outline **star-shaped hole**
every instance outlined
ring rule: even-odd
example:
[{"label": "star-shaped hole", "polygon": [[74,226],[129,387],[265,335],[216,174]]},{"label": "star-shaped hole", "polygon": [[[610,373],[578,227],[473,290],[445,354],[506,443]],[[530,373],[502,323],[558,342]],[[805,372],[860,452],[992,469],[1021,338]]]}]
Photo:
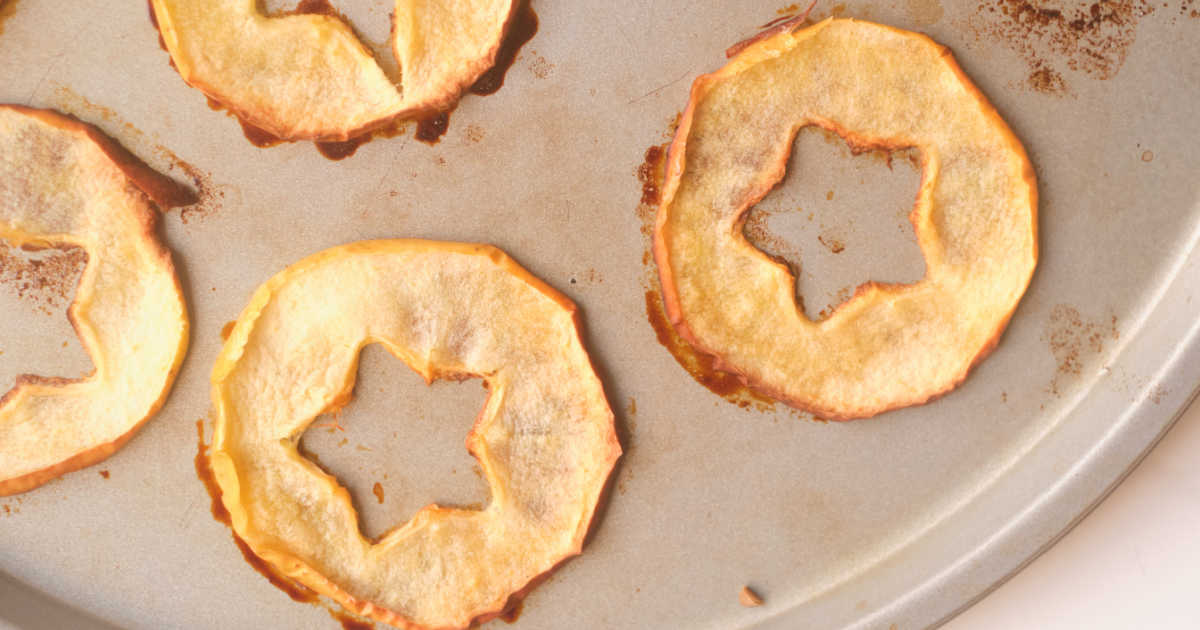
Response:
[{"label": "star-shaped hole", "polygon": [[856,288],[864,282],[910,283],[918,281],[925,275],[925,264],[909,219],[922,178],[916,150],[887,153],[878,150],[856,156],[844,140],[831,132],[810,125],[797,133],[784,179],[748,212],[743,232],[751,243],[777,260],[787,262],[796,278],[796,293],[809,319],[823,320],[853,295]]},{"label": "star-shaped hole", "polygon": [[419,509],[433,502],[448,507],[482,509],[491,497],[477,461],[465,449],[465,439],[485,403],[488,393],[477,378],[459,382],[439,380],[428,386],[420,376],[377,344],[370,344],[361,353],[353,398],[339,411],[318,416],[300,438],[299,452],[337,479],[349,491],[359,519],[360,530],[369,540],[376,540],[389,531],[407,522]]}]

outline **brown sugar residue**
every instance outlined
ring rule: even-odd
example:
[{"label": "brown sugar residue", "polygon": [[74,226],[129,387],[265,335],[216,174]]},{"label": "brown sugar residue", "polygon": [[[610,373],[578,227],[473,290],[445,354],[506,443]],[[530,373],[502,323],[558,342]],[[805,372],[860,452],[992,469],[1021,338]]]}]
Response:
[{"label": "brown sugar residue", "polygon": [[767,224],[769,217],[773,214],[769,211],[755,207],[750,209],[744,216],[745,220],[742,231],[748,242],[778,263],[787,267],[794,276],[799,274],[800,251],[789,242],[770,231]]},{"label": "brown sugar residue", "polygon": [[979,3],[967,23],[977,36],[998,40],[1022,56],[1029,65],[1029,88],[1052,94],[1061,94],[1067,92],[1067,85],[1060,75],[1064,68],[1101,80],[1111,79],[1119,72],[1135,39],[1139,20],[1153,12],[1156,7],[1147,0],[1115,0],[1092,2],[1070,0],[1048,6],[1026,0],[988,0]]},{"label": "brown sugar residue", "polygon": [[384,503],[385,496],[383,487],[382,487],[381,483],[377,482],[373,486],[372,491],[376,498],[379,504]]},{"label": "brown sugar residue", "polygon": [[1039,63],[1036,68],[1031,72],[1026,81],[1028,87],[1045,94],[1054,95],[1065,95],[1069,91],[1065,80],[1059,72],[1043,64]]},{"label": "brown sugar residue", "polygon": [[656,334],[659,343],[667,349],[679,365],[699,383],[714,393],[743,408],[754,408],[764,411],[775,408],[775,401],[760,395],[748,388],[738,375],[717,369],[715,357],[697,351],[680,336],[668,319],[661,296],[657,291],[647,290],[645,296],[647,317]]},{"label": "brown sugar residue", "polygon": [[482,127],[474,124],[469,124],[466,128],[464,134],[467,141],[471,143],[478,143],[484,138],[485,133]]},{"label": "brown sugar residue", "polygon": [[535,49],[530,51],[531,58],[529,65],[530,70],[537,79],[546,79],[556,67],[554,63],[549,63],[544,56],[539,55]]},{"label": "brown sugar residue", "polygon": [[795,3],[782,7],[776,10],[776,15],[789,15],[793,14],[799,10],[800,5]]},{"label": "brown sugar residue", "polygon": [[1108,321],[1085,318],[1075,307],[1065,304],[1059,304],[1053,308],[1045,327],[1043,336],[1056,360],[1056,372],[1048,388],[1049,392],[1056,395],[1060,393],[1060,387],[1065,379],[1082,376],[1086,363],[1102,354],[1106,342],[1119,339],[1116,316],[1112,316]]},{"label": "brown sugar residue", "polygon": [[0,34],[2,34],[4,29],[4,22],[15,13],[16,7],[18,0],[0,0]]},{"label": "brown sugar residue", "polygon": [[854,296],[856,288],[852,287],[844,287],[836,293],[832,302],[819,312],[818,319],[822,320],[826,319],[830,316],[843,304]]},{"label": "brown sugar residue", "polygon": [[69,245],[57,245],[53,248],[41,250],[31,254],[0,241],[0,282],[19,298],[32,304],[36,311],[49,315],[59,312],[70,302],[88,258],[86,252],[81,248]]},{"label": "brown sugar residue", "polygon": [[1157,385],[1148,395],[1148,399],[1155,405],[1159,405],[1169,393],[1169,391],[1161,385]]},{"label": "brown sugar residue", "polygon": [[818,241],[833,253],[836,254],[840,253],[845,250],[845,245],[843,241],[830,235],[824,234],[818,235]]},{"label": "brown sugar residue", "polygon": [[230,320],[224,324],[220,332],[221,337],[222,341],[227,341],[232,332],[234,327],[236,324],[236,320]]},{"label": "brown sugar residue", "polygon": [[934,24],[940,21],[944,15],[944,8],[939,0],[907,0],[906,5],[907,13],[910,20],[915,24],[919,26],[926,26]]},{"label": "brown sugar residue", "polygon": [[585,271],[570,278],[569,282],[572,284],[582,283],[588,285],[595,285],[603,283],[603,276],[600,272],[593,268],[590,268]]}]

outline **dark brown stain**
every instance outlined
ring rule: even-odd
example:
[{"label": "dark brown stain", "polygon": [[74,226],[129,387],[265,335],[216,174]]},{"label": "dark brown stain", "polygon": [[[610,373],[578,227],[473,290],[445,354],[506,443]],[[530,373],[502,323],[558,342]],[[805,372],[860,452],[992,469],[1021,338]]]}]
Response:
[{"label": "dark brown stain", "polygon": [[233,330],[236,324],[236,320],[230,320],[224,324],[220,332],[221,337],[222,341],[227,341]]},{"label": "dark brown stain", "polygon": [[1068,92],[1069,88],[1061,73],[1064,68],[1100,80],[1112,79],[1119,72],[1136,37],[1138,22],[1156,9],[1149,0],[1110,0],[1094,2],[1069,1],[1047,8],[1029,0],[990,0],[979,4],[967,23],[977,36],[999,41],[1022,56],[1029,65],[1028,87],[1042,93],[1060,95]]},{"label": "dark brown stain", "polygon": [[509,605],[504,611],[500,613],[499,618],[509,624],[515,623],[519,618],[523,609],[523,599],[518,599]]},{"label": "dark brown stain", "polygon": [[430,145],[434,145],[440,142],[441,138],[448,130],[450,111],[444,111],[429,115],[417,120],[417,130],[415,136],[416,139]]},{"label": "dark brown stain", "polygon": [[333,17],[337,17],[346,21],[332,5],[326,0],[300,0],[295,9],[285,13],[288,15],[313,14],[325,15]]},{"label": "dark brown stain", "polygon": [[196,473],[209,495],[211,502],[211,512],[214,519],[230,528],[232,536],[247,563],[271,583],[289,596],[293,600],[304,603],[318,603],[319,599],[315,592],[279,573],[270,565],[257,556],[245,541],[232,531],[230,516],[221,499],[221,490],[215,479],[209,458],[208,447],[204,439],[204,419],[198,419],[196,423],[198,438],[198,449],[194,461]]},{"label": "dark brown stain", "polygon": [[755,407],[760,410],[774,409],[775,401],[758,394],[746,386],[739,376],[717,369],[715,365],[715,357],[697,351],[677,333],[667,316],[661,295],[657,291],[647,290],[645,296],[647,317],[661,345],[669,351],[679,365],[699,383],[714,393],[743,408]]},{"label": "dark brown stain", "polygon": [[[229,112],[226,112],[237,121],[242,129],[244,137],[253,145],[259,148],[268,148],[276,146],[284,142],[282,139]],[[208,101],[210,108],[217,110],[222,110],[224,109],[220,104],[210,98]]]},{"label": "dark brown stain", "polygon": [[[668,144],[650,146],[646,151],[642,164],[636,169],[636,175],[642,186],[641,204],[650,208],[653,215],[653,209],[660,204],[660,189],[663,176],[664,161]],[[643,212],[639,210],[639,216]]]},{"label": "dark brown stain", "polygon": [[100,470],[98,472],[101,477],[105,479],[110,479],[110,471],[108,470]]},{"label": "dark brown stain", "polygon": [[[29,258],[5,242],[0,241],[0,283],[9,288],[19,299],[31,303],[37,311],[50,316],[65,307],[71,301],[88,259],[87,253],[77,245],[57,244],[47,249],[37,258]],[[26,246],[25,251],[38,251]]]},{"label": "dark brown stain", "polygon": [[0,34],[2,34],[4,30],[4,22],[15,13],[18,0],[0,0]]},{"label": "dark brown stain", "polygon": [[351,156],[357,151],[358,147],[372,139],[373,135],[364,135],[341,142],[331,141],[315,143],[317,149],[320,154],[330,160],[335,161],[341,160]]},{"label": "dark brown stain", "polygon": [[1104,351],[1105,341],[1115,341],[1119,339],[1116,315],[1112,316],[1108,321],[1085,318],[1075,307],[1067,304],[1059,304],[1052,309],[1044,330],[1043,337],[1055,359],[1056,365],[1056,372],[1048,388],[1049,393],[1057,395],[1064,380],[1081,376],[1086,364]]},{"label": "dark brown stain", "polygon": [[484,138],[485,133],[482,127],[474,124],[469,124],[466,129],[464,134],[467,141],[471,143],[478,143]]},{"label": "dark brown stain", "polygon": [[522,46],[532,39],[538,31],[539,20],[528,0],[522,0],[514,10],[507,32],[498,50],[492,68],[479,77],[469,89],[471,93],[482,96],[495,93],[502,87],[507,73],[515,61]]},{"label": "dark brown stain", "polygon": [[384,490],[381,483],[377,482],[373,484],[372,492],[376,497],[379,504],[383,504],[385,497]]},{"label": "dark brown stain", "polygon": [[823,234],[818,236],[818,241],[833,253],[836,254],[841,253],[845,248],[844,242],[834,237]]}]

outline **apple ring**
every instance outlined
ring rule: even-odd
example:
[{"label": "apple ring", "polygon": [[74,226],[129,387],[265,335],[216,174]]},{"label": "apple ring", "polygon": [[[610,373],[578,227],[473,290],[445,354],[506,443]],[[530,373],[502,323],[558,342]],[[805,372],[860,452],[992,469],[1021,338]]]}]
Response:
[{"label": "apple ring", "polygon": [[[697,78],[669,152],[661,207],[656,222],[655,255],[669,318],[683,337],[757,390],[829,419],[852,419],[925,402],[952,389],[994,347],[1029,282],[1037,260],[1035,175],[1020,142],[954,61],[948,50],[923,35],[851,19],[828,19],[806,28],[790,27],[746,46],[722,70]],[[782,179],[796,132],[809,124],[833,131],[857,148],[918,149],[923,163],[922,183],[910,217],[928,270],[923,280],[909,285],[866,283],[825,321],[810,321],[796,303],[794,279],[788,269],[752,246],[741,232],[747,212]]]},{"label": "apple ring", "polygon": [[94,128],[55,112],[0,105],[0,239],[30,249],[71,246],[84,249],[88,260],[67,315],[96,368],[91,375],[77,380],[23,375],[0,401],[0,496],[26,491],[61,475],[100,461],[117,451],[163,403],[187,348],[188,324],[185,305],[169,252],[156,237],[158,214],[151,201],[164,207],[186,203],[191,194],[152,170]]},{"label": "apple ring", "polygon": [[[237,321],[215,365],[212,380],[216,418],[210,462],[235,531],[255,553],[282,573],[364,616],[405,628],[461,628],[497,615],[564,559],[578,553],[620,449],[614,430],[613,416],[581,340],[574,305],[492,246],[410,240],[356,242],[315,254],[285,269],[259,288]],[[342,404],[352,391],[360,348],[377,341],[426,379],[480,376],[491,392],[466,441],[491,487],[491,501],[482,511],[428,506],[374,543],[362,537],[347,490],[296,451],[300,435],[317,415]]]},{"label": "apple ring", "polygon": [[470,0],[452,8],[423,0],[397,0],[392,20],[392,49],[405,77],[402,91],[390,80],[348,24],[336,17],[320,14],[297,14],[270,18],[259,11],[257,0],[150,0],[163,43],[183,79],[248,122],[283,140],[345,141],[396,119],[444,110],[455,104],[462,92],[492,66],[516,4],[514,0]]}]

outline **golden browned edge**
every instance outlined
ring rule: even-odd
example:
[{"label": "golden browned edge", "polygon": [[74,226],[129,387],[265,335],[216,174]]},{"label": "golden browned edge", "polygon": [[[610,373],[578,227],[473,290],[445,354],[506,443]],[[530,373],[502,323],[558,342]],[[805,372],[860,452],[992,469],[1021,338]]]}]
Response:
[{"label": "golden browned edge", "polygon": [[[290,134],[274,126],[273,122],[262,117],[252,110],[241,108],[219,97],[212,86],[192,76],[178,64],[174,65],[181,78],[190,86],[202,92],[206,97],[219,104],[239,119],[265,131],[283,141],[343,142],[388,127],[401,120],[417,119],[425,116],[436,115],[453,107],[462,97],[465,90],[494,65],[496,56],[514,20],[520,0],[512,0],[500,37],[491,48],[486,58],[473,73],[469,74],[471,78],[445,91],[443,98],[433,103],[427,103],[409,107],[354,128],[323,134]],[[170,14],[159,9],[159,0],[150,0],[150,7],[154,14],[159,33],[168,49],[168,54],[174,59],[172,51],[177,43]],[[342,18],[320,14],[307,14],[344,23],[353,30],[353,26]],[[395,56],[395,17],[393,12],[391,19],[392,52]],[[361,40],[355,31],[358,44],[365,54],[374,58],[374,54]]]},{"label": "golden browned edge", "polygon": [[[593,374],[600,381],[593,362],[582,340],[582,322],[578,308],[569,298],[526,270],[503,251],[491,245],[434,241],[419,239],[386,239],[353,242],[314,254],[291,265],[270,279],[257,290],[237,320],[217,359],[212,376],[212,399],[219,418],[226,414],[227,404],[221,389],[224,381],[240,357],[255,320],[276,289],[295,275],[315,266],[327,259],[347,253],[399,246],[423,245],[433,249],[472,255],[484,255],[546,296],[571,313],[576,339],[584,351]],[[355,597],[300,559],[262,539],[248,528],[247,511],[242,508],[236,463],[219,451],[219,439],[216,427],[208,456],[233,528],[253,552],[284,575],[335,601],[355,614],[407,630],[459,630],[452,627],[435,628],[415,623],[394,611]],[[576,532],[571,550],[546,571],[534,577],[522,588],[487,606],[472,617],[466,628],[498,617],[522,600],[532,589],[543,582],[561,565],[581,552],[583,543],[595,522],[598,508],[607,498],[612,481],[611,472],[622,451],[615,429],[615,418],[601,381],[601,391],[613,429],[610,433],[607,480],[588,516]],[[454,510],[433,504],[421,508],[413,518],[426,518]],[[486,401],[466,439],[467,447],[473,457],[472,438],[487,407]],[[333,479],[336,495],[353,509],[348,491]],[[344,405],[351,393],[347,391],[338,394],[330,406]]]},{"label": "golden browned edge", "polygon": [[[145,416],[115,440],[89,449],[49,467],[14,478],[0,481],[0,496],[6,496],[31,490],[55,478],[102,461],[118,451],[165,403],[188,347],[190,325],[182,289],[170,252],[158,238],[157,230],[159,219],[157,213],[143,212],[140,216],[142,231],[134,236],[152,244],[159,256],[159,262],[173,277],[177,296],[182,306],[183,328],[176,354],[160,395],[150,406]],[[11,104],[0,104],[0,108],[7,108],[36,118],[52,126],[85,136],[99,147],[147,197],[164,208],[184,197],[178,190],[190,195],[190,191],[152,169],[114,140],[95,128],[71,116],[52,111]],[[84,381],[92,375],[73,379],[24,374],[17,377],[14,387],[0,397],[0,409],[22,388],[36,385],[61,386]],[[100,351],[90,343],[90,338],[82,334],[78,318],[79,302],[77,294],[67,311],[68,319],[90,359]],[[91,259],[91,253],[84,247],[85,254]]]},{"label": "golden browned edge", "polygon": [[[810,28],[818,28],[835,18],[827,19],[802,29],[781,29],[773,26],[774,34],[765,38],[753,37],[724,67],[713,73],[701,75],[693,82],[688,103],[679,121],[676,133],[667,154],[662,198],[656,220],[653,250],[661,285],[667,317],[681,337],[697,350],[713,357],[715,368],[735,375],[748,387],[793,407],[827,420],[844,421],[870,417],[894,409],[927,403],[951,391],[964,381],[970,371],[993,351],[1019,303],[1019,298],[964,370],[944,387],[915,396],[910,400],[842,413],[793,398],[725,362],[719,354],[701,343],[691,330],[684,317],[667,251],[669,236],[664,228],[672,200],[685,167],[687,139],[697,106],[714,84],[789,47],[788,35]],[[957,63],[949,49],[925,35],[884,25],[877,25],[907,37],[915,37],[940,50],[942,59],[956,75],[966,90],[975,97],[985,115],[1007,140],[1024,165],[1023,179],[1027,185],[1030,195],[1033,266],[1022,290],[1027,289],[1038,259],[1037,226],[1038,222],[1036,174],[1022,144],[993,106]],[[864,137],[831,121],[818,121],[811,123],[837,134],[854,148],[883,148],[891,151],[908,147]],[[870,287],[890,292],[901,292],[916,284],[887,284],[868,281],[858,286],[850,299],[837,307],[835,311],[864,298]],[[766,189],[750,191],[734,225],[740,229],[749,210],[773,188],[774,184]],[[917,240],[922,247],[932,239],[914,224]],[[782,268],[794,284],[795,278],[788,267],[764,255],[764,260]],[[789,147],[775,167],[782,175],[791,152]],[[925,188],[929,174],[922,159],[923,172],[921,190]]]}]

